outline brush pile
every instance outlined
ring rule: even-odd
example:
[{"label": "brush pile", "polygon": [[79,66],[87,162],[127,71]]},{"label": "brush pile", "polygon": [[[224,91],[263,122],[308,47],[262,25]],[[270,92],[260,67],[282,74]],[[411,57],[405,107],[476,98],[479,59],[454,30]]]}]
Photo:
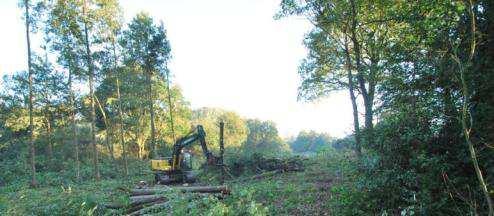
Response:
[{"label": "brush pile", "polygon": [[229,168],[232,173],[237,176],[245,172],[251,172],[259,174],[266,172],[274,172],[278,173],[303,171],[305,169],[303,164],[304,158],[297,156],[289,157],[285,158],[271,157],[264,156],[260,154],[253,154],[251,157],[245,158],[234,162]]}]

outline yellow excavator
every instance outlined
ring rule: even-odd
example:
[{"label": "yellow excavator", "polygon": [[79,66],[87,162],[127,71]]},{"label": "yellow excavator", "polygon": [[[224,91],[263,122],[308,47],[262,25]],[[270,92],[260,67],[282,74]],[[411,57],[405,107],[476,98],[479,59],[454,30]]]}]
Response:
[{"label": "yellow excavator", "polygon": [[155,159],[151,160],[151,167],[155,174],[155,182],[158,184],[187,183],[191,183],[195,181],[195,176],[192,171],[191,158],[190,153],[184,152],[184,148],[198,142],[201,146],[203,154],[206,158],[208,165],[218,165],[222,161],[220,157],[214,156],[208,149],[205,138],[206,134],[202,125],[197,125],[197,127],[191,132],[185,136],[177,140],[174,145],[171,157]]}]

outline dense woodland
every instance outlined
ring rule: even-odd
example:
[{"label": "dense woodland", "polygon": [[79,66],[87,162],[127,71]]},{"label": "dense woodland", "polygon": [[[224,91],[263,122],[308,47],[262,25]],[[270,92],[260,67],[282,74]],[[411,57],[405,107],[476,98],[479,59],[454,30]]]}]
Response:
[{"label": "dense woodland", "polygon": [[[339,139],[324,133],[303,131],[296,137],[285,140],[279,136],[275,123],[269,121],[242,118],[237,113],[219,108],[192,109],[168,67],[174,42],[167,39],[166,26],[143,11],[128,22],[123,21],[123,12],[117,0],[24,0],[19,3],[25,23],[28,64],[25,71],[19,71],[3,77],[0,99],[0,213],[11,215],[35,214],[86,215],[110,214],[95,200],[106,200],[113,196],[100,188],[129,184],[149,174],[148,159],[169,155],[174,142],[198,124],[203,125],[207,133],[207,143],[214,152],[218,151],[218,122],[225,122],[226,164],[234,164],[260,155],[282,157],[301,155],[309,160],[306,172],[267,181],[240,184],[234,178],[230,183],[237,191],[229,199],[221,200],[212,197],[193,203],[185,198],[177,201],[171,212],[175,214],[246,215],[286,214],[353,215],[494,215],[494,8],[494,3],[487,0],[432,1],[296,0],[282,0],[274,19],[302,17],[314,25],[303,42],[309,52],[298,68],[300,77],[299,100],[310,102],[323,98],[338,90],[347,92],[353,114],[353,134]],[[329,184],[321,188],[315,176],[324,177]],[[306,185],[314,179],[318,192]],[[290,185],[285,190],[278,185]],[[200,154],[197,146],[192,152]]]}]

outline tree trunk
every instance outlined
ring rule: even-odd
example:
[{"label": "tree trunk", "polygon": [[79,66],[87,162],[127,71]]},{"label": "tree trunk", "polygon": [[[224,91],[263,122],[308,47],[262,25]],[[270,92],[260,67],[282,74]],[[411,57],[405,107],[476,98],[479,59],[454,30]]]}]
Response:
[{"label": "tree trunk", "polygon": [[[478,161],[476,150],[470,136],[471,131],[473,127],[474,122],[469,107],[469,98],[470,96],[468,86],[465,75],[464,67],[457,56],[454,61],[457,61],[460,74],[461,88],[462,98],[461,119],[461,123],[464,137],[469,150],[471,160],[473,164],[476,175],[479,182],[480,188],[486,200],[488,211],[488,216],[494,216],[494,204],[493,202],[482,173]],[[468,61],[467,65],[471,65],[475,54],[477,44],[477,40],[475,34],[477,31],[475,14],[473,10],[473,4],[472,0],[470,0],[468,5],[470,18],[471,18],[471,24],[470,29],[472,34],[470,47]],[[470,71],[473,73],[476,71]]]},{"label": "tree trunk", "polygon": [[221,184],[224,184],[226,167],[225,168],[224,161],[224,123],[222,119],[220,122],[220,133],[219,142],[220,152],[219,159],[219,163],[221,167]]},{"label": "tree trunk", "polygon": [[[119,141],[121,145],[123,158],[124,162],[124,173],[127,177],[128,173],[128,169],[127,152],[127,148],[124,139],[124,133],[123,131],[124,129],[122,117],[122,112],[121,107],[120,96],[118,88],[117,87],[117,92],[119,100],[119,106],[118,110],[119,114]],[[118,84],[118,78],[117,80],[117,86]]]},{"label": "tree trunk", "polygon": [[30,33],[29,35],[30,27],[29,19],[30,21],[29,14],[29,0],[24,0],[25,8],[25,14],[26,36],[27,45],[28,71],[29,93],[29,131],[30,135],[29,142],[30,164],[31,172],[31,186],[36,188],[37,184],[36,176],[35,157],[34,134],[33,115],[33,87],[32,89],[33,80],[32,75],[33,77],[31,58]]},{"label": "tree trunk", "polygon": [[474,166],[474,168],[481,190],[485,197],[488,207],[489,212],[488,215],[493,216],[494,214],[494,205],[492,200],[489,194],[489,192],[479,165],[476,151],[473,143],[470,137],[470,133],[472,129],[473,123],[471,119],[471,114],[468,108],[468,91],[466,82],[464,76],[464,72],[460,71],[463,98],[462,103],[462,109],[461,122],[463,133],[470,155],[471,160]]},{"label": "tree trunk", "polygon": [[352,105],[353,117],[354,127],[354,131],[356,144],[355,148],[357,156],[359,159],[361,156],[361,138],[359,122],[358,110],[355,93],[355,87],[353,81],[352,67],[350,54],[350,50],[349,50],[347,38],[345,38],[345,53],[346,59],[347,75],[349,87],[348,88],[351,101]]},{"label": "tree trunk", "polygon": [[74,146],[75,150],[76,170],[76,180],[80,182],[80,169],[79,150],[79,145],[77,140],[76,121],[75,116],[76,112],[75,103],[75,97],[74,92],[72,88],[72,77],[73,73],[72,69],[69,69],[68,86],[70,94],[70,104],[71,108],[70,113],[72,132],[72,145]]},{"label": "tree trunk", "polygon": [[122,149],[123,158],[124,162],[124,171],[125,175],[128,175],[128,169],[127,154],[127,150],[124,139],[124,132],[123,117],[122,106],[120,90],[120,85],[118,76],[117,74],[116,82],[117,88],[118,108],[118,112],[119,118],[118,116],[119,126],[119,139]]},{"label": "tree trunk", "polygon": [[146,114],[145,110],[142,104],[139,104],[139,108],[140,114],[138,118],[138,123],[139,125],[136,130],[135,141],[134,143],[137,145],[138,151],[138,158],[143,159],[144,159],[145,155],[145,135],[142,130],[145,126],[145,120],[143,116],[147,115]]},{"label": "tree trunk", "polygon": [[373,106],[374,92],[375,86],[369,81],[369,91],[366,87],[366,81],[364,77],[364,70],[362,67],[361,50],[360,43],[358,40],[356,30],[357,32],[358,16],[358,12],[354,0],[350,0],[351,9],[352,15],[352,21],[350,31],[350,38],[353,44],[355,55],[357,74],[357,79],[360,91],[362,95],[364,103],[365,115],[365,137],[368,145],[372,146],[374,144],[373,129],[373,121],[372,123],[373,115]]},{"label": "tree trunk", "polygon": [[117,56],[116,51],[115,40],[116,39],[112,38],[112,43],[114,62],[114,68],[113,68],[115,75],[116,82],[116,86],[118,105],[118,111],[119,133],[119,141],[122,148],[122,152],[124,163],[124,172],[127,177],[128,174],[128,170],[127,153],[126,146],[124,140],[124,132],[123,119],[122,102],[120,90],[120,73],[117,72]]},{"label": "tree trunk", "polygon": [[[49,162],[49,166],[52,166],[53,160],[53,145],[52,130],[51,126],[52,116],[50,112],[51,103],[50,102],[50,96],[46,90],[44,94],[44,99],[46,103],[45,111],[46,129],[47,147],[47,151]],[[48,68],[48,56],[46,48],[46,46],[42,46],[45,52],[45,56],[44,63],[46,68]],[[45,87],[43,88],[50,88],[50,83],[51,79],[45,80],[45,84],[44,82]]]},{"label": "tree trunk", "polygon": [[98,107],[102,115],[104,124],[105,124],[106,129],[105,131],[106,133],[105,138],[105,142],[111,157],[114,162],[115,159],[111,142],[111,131],[112,131],[111,127],[111,123],[110,123],[105,111],[97,96],[95,94],[94,98],[98,105]]},{"label": "tree trunk", "polygon": [[[70,115],[70,113],[68,111],[66,116],[66,114],[61,115],[60,118],[60,122],[62,122],[64,123],[63,127],[62,125],[64,131],[62,131],[61,138],[60,136],[61,141],[59,145],[60,145],[61,148],[66,148],[66,146],[65,141],[69,140],[68,135],[65,130],[70,126],[70,122],[69,124],[70,119],[68,115]],[[63,160],[67,160],[68,158],[66,152],[59,157]],[[64,124],[66,123],[66,125]]]},{"label": "tree trunk", "polygon": [[373,95],[369,94],[365,94],[367,95],[363,95],[364,100],[365,116],[365,139],[367,143],[368,146],[374,146],[374,141],[375,139],[373,133]]},{"label": "tree trunk", "polygon": [[45,117],[46,121],[47,142],[47,152],[50,163],[50,166],[53,159],[53,144],[52,135],[51,120],[50,116],[49,111],[46,111]]},{"label": "tree trunk", "polygon": [[[124,140],[123,118],[122,103],[122,101],[120,91],[120,83],[119,79],[120,75],[116,74],[116,86],[118,105],[118,111],[119,131],[119,141],[121,145],[124,163],[124,172],[127,177],[128,173],[128,169],[127,154],[126,146]],[[114,65],[114,71],[116,72],[117,57],[116,54],[115,45],[114,41],[112,41],[113,45]]]},{"label": "tree trunk", "polygon": [[107,126],[107,136],[106,141],[109,148],[111,159],[112,157],[112,161],[115,161],[114,147],[112,139],[113,133],[113,128],[110,122]]},{"label": "tree trunk", "polygon": [[93,69],[89,38],[88,34],[87,19],[88,15],[87,14],[87,0],[85,0],[83,9],[84,19],[84,35],[85,39],[86,53],[88,68],[89,81],[90,99],[90,108],[91,130],[90,129],[91,137],[91,142],[93,153],[93,158],[94,176],[96,180],[100,180],[99,166],[98,157],[98,152],[96,144],[95,125],[95,113],[94,90],[94,85],[93,81],[94,77],[94,73]]},{"label": "tree trunk", "polygon": [[367,139],[366,139],[369,146],[374,146],[375,142],[373,123],[374,113],[374,101],[375,95],[376,81],[377,65],[379,61],[378,58],[376,58],[372,57],[370,61],[371,61],[371,65],[370,69],[369,80],[367,81],[368,85],[367,93],[364,98],[365,112],[365,123],[366,133]]},{"label": "tree trunk", "polygon": [[148,93],[148,100],[150,112],[150,120],[151,132],[151,136],[150,149],[149,147],[150,154],[149,154],[152,158],[156,158],[158,156],[154,155],[156,154],[155,138],[155,134],[154,113],[153,103],[154,104],[153,100],[152,87],[152,74],[151,70],[148,69],[147,75]]},{"label": "tree trunk", "polygon": [[173,111],[174,109],[173,104],[171,98],[171,88],[170,83],[169,72],[167,69],[166,73],[167,85],[168,96],[169,112],[170,124],[172,135],[172,143],[175,143],[176,136],[175,138],[174,124]]}]

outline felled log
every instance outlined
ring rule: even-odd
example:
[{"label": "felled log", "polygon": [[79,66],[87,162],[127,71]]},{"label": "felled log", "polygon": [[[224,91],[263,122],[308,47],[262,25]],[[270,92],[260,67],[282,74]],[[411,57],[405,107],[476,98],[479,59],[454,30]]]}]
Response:
[{"label": "felled log", "polygon": [[167,206],[168,204],[168,202],[159,202],[161,203],[157,203],[150,206],[135,210],[136,211],[131,212],[128,214],[126,215],[131,216],[142,215],[154,210],[158,210],[159,209]]},{"label": "felled log", "polygon": [[200,193],[219,193],[228,194],[230,193],[230,189],[225,185],[220,185],[222,186],[203,186],[185,187],[175,187],[172,189],[178,190],[185,193],[185,192]]},{"label": "felled log", "polygon": [[131,202],[128,205],[116,203],[107,203],[102,205],[104,208],[109,209],[121,209],[129,207],[132,208],[138,208],[143,204],[151,204],[157,202],[162,202],[167,200],[164,196],[154,195],[147,195],[145,196],[136,196],[130,197]]},{"label": "felled log", "polygon": [[142,195],[140,196],[134,196],[130,197],[131,201],[130,204],[131,206],[135,206],[147,203],[158,201],[165,201],[167,200],[165,196],[161,195]]},{"label": "felled log", "polygon": [[199,193],[220,193],[227,194],[231,193],[227,186],[196,186],[192,187],[173,187],[159,188],[137,189],[131,190],[131,194],[134,196],[151,195],[162,193],[170,191],[170,189],[176,190],[186,193],[184,192]]}]

